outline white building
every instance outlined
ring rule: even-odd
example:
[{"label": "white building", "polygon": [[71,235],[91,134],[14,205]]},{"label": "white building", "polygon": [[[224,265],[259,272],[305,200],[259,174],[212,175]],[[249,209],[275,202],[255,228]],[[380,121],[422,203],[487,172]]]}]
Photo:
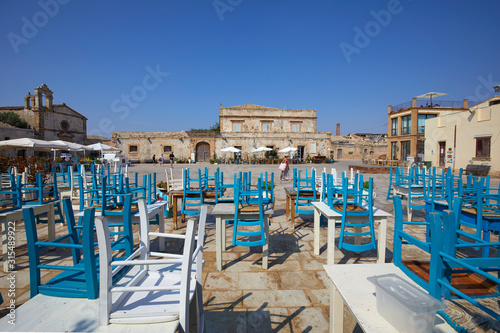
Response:
[{"label": "white building", "polygon": [[425,150],[424,161],[432,161],[432,166],[445,167],[451,167],[456,170],[463,168],[464,170],[468,167],[481,165],[489,171],[489,175],[500,176],[500,96],[496,96],[471,107],[467,110],[459,112],[442,112],[438,117],[425,120]]}]

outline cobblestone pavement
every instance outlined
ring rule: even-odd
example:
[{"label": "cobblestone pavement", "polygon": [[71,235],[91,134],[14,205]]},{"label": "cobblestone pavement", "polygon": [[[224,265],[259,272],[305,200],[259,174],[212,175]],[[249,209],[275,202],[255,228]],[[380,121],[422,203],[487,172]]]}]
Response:
[{"label": "cobblestone pavement", "polygon": [[[209,206],[206,231],[207,235],[204,255],[205,263],[203,271],[203,295],[207,332],[327,332],[329,320],[329,282],[323,267],[326,262],[327,229],[321,226],[321,253],[317,257],[313,252],[313,215],[301,215],[296,218],[294,230],[285,217],[285,187],[291,186],[291,181],[280,181],[278,165],[216,165],[200,164],[175,164],[173,169],[174,177],[180,177],[183,168],[194,170],[207,167],[211,175],[218,166],[227,175],[242,171],[251,171],[254,183],[261,172],[275,172],[275,211],[270,228],[270,251],[269,270],[263,270],[261,249],[229,246],[223,256],[223,271],[218,271],[215,262],[215,216],[210,214],[214,206]],[[17,307],[29,299],[29,282],[28,261],[24,225],[21,221],[16,223],[16,268],[14,274],[16,278],[15,298]],[[392,202],[386,200],[389,174],[365,174],[365,178],[373,177],[376,191],[375,206],[392,213]],[[376,251],[367,251],[360,255],[336,249],[337,264],[376,263]],[[314,167],[320,172],[334,168],[339,172],[348,171],[349,165],[362,165],[359,160],[350,161],[345,160],[329,164],[303,164],[290,166],[303,170]],[[157,181],[165,180],[165,169],[170,173],[170,166],[162,167],[144,164],[129,167],[129,174],[136,172],[140,175],[153,172],[157,172]],[[0,273],[0,288],[4,301],[1,307],[1,314],[5,315],[9,298],[9,274]],[[70,252],[61,250],[46,252],[44,258],[47,262],[69,262]],[[391,262],[394,218],[388,219],[386,262]],[[348,310],[345,311],[346,331],[360,331]],[[404,253],[409,258],[419,258],[426,254],[410,249]],[[42,240],[47,238],[46,225],[42,223],[38,225]],[[63,235],[67,229],[64,224],[56,224],[57,235]],[[45,282],[57,273],[44,272],[41,279]],[[413,220],[423,220],[425,215],[421,212],[415,212]],[[167,230],[172,232],[172,218],[166,218]],[[416,234],[423,238],[424,229],[415,229]],[[492,184],[497,187],[499,179],[492,179]],[[231,237],[232,228],[228,227],[227,238]],[[169,249],[179,250],[174,242]],[[175,232],[183,233],[185,224]]]}]

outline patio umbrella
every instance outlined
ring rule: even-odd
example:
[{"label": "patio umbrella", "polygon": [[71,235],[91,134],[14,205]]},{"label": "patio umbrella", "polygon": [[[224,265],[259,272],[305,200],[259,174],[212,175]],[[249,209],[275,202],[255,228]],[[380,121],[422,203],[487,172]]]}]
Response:
[{"label": "patio umbrella", "polygon": [[[54,140],[52,141],[48,141],[53,143],[66,145],[66,150],[74,151],[91,150],[93,149],[87,147],[87,146],[71,142],[69,142],[61,140]],[[53,148],[56,149],[65,149],[63,148]]]},{"label": "patio umbrella", "polygon": [[278,151],[282,153],[287,153],[292,152],[297,150],[297,148],[291,147],[287,147],[285,148],[284,148]]},{"label": "patio umbrella", "polygon": [[223,152],[233,152],[233,153],[237,152],[241,152],[241,150],[237,148],[230,146],[232,147],[227,147],[223,149],[220,150]]},{"label": "patio umbrella", "polygon": [[446,93],[432,92],[430,92],[425,94],[417,96],[417,98],[430,98],[430,102],[432,106],[432,99],[433,97],[437,97],[447,95]]},{"label": "patio umbrella", "polygon": [[99,151],[121,151],[121,149],[104,144],[100,143],[94,143],[96,144],[92,144],[85,147],[90,148],[90,150]]},{"label": "patio umbrella", "polygon": [[271,148],[266,147],[262,146],[257,148],[256,148],[251,151],[254,152],[269,151],[274,150]]},{"label": "patio umbrella", "polygon": [[0,141],[0,147],[9,148],[29,148],[34,150],[49,151],[52,149],[68,149],[67,145],[60,143],[56,143],[48,141],[41,140],[29,138],[22,138],[18,139],[15,139]]}]

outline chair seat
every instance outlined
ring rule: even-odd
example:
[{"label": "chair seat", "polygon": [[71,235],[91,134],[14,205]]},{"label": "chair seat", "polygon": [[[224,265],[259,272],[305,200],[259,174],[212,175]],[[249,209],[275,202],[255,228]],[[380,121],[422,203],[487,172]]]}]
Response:
[{"label": "chair seat", "polygon": [[[362,212],[363,211],[367,211],[367,209],[358,205],[347,205],[346,207],[346,211],[358,211]],[[342,204],[338,204],[333,206],[333,209],[339,212],[343,212],[343,206]]]},{"label": "chair seat", "polygon": [[45,284],[38,287],[39,293],[49,296],[61,297],[80,298],[87,298],[87,282],[85,274],[83,263],[81,263],[74,266],[76,268],[81,268],[83,271],[64,271],[59,274],[55,277],[50,280]]},{"label": "chair seat", "polygon": [[[136,324],[157,323],[179,320],[179,290],[161,290],[159,291],[148,291],[129,293],[122,303],[117,304],[116,310],[110,314],[110,323]],[[164,274],[160,271],[148,271],[146,274],[134,287],[151,287],[165,285],[180,285],[178,278],[173,278],[171,274]],[[196,285],[195,280],[190,283],[189,300],[193,298]]]},{"label": "chair seat", "polygon": [[240,204],[239,206],[239,210],[242,212],[259,212],[259,206],[258,204],[254,204],[246,205]]}]

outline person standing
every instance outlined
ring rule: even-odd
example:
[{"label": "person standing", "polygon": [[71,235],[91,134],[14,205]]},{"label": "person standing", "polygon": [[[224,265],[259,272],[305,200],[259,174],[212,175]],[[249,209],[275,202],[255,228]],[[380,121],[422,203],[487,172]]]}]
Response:
[{"label": "person standing", "polygon": [[290,180],[288,176],[289,170],[289,162],[287,157],[285,157],[284,160],[286,164],[286,166],[284,172],[284,178],[286,181]]},{"label": "person standing", "polygon": [[164,160],[163,154],[162,153],[159,159],[159,162],[160,166],[163,166]]},{"label": "person standing", "polygon": [[173,151],[172,151],[169,156],[170,161],[171,165],[171,169],[173,167],[174,159],[175,157]]},{"label": "person standing", "polygon": [[156,159],[156,155],[154,154],[152,158],[153,166],[156,166],[156,162],[157,164]]}]

